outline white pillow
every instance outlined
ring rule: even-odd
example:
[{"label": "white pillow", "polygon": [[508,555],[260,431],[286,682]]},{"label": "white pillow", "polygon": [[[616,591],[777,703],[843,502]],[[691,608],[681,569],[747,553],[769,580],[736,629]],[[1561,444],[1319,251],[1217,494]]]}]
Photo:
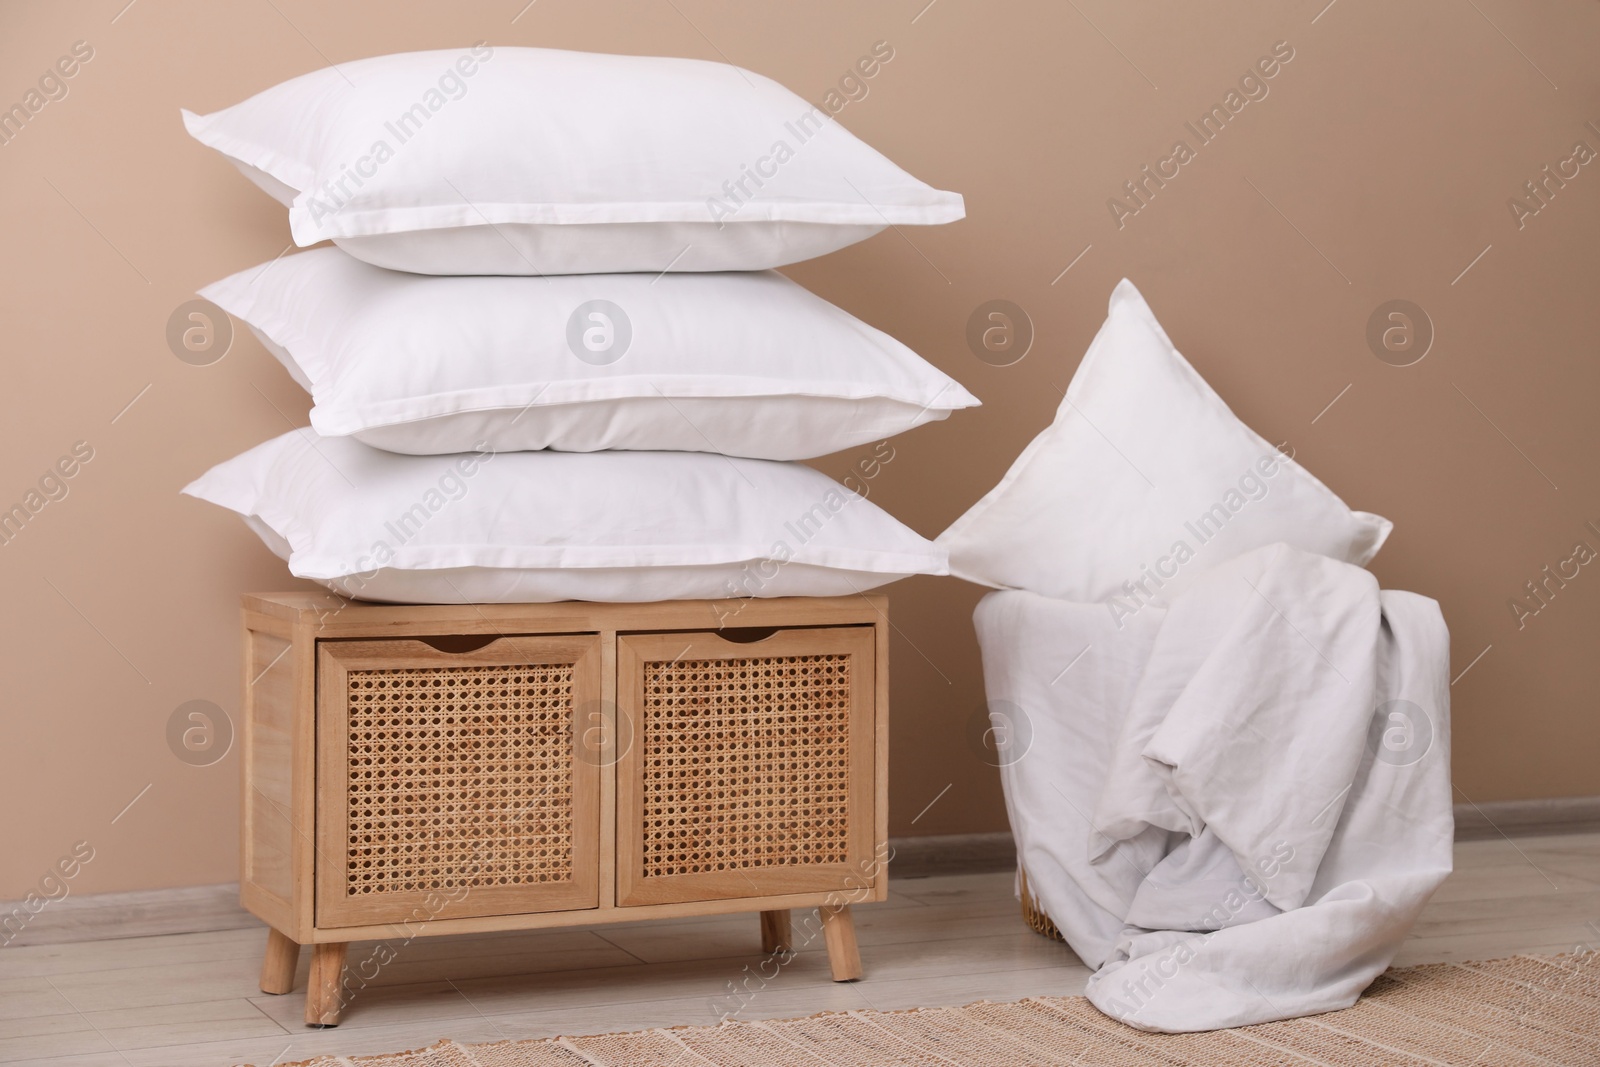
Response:
[{"label": "white pillow", "polygon": [[439,456],[403,456],[304,429],[283,434],[211,469],[182,492],[239,512],[298,577],[313,579],[346,596],[389,602],[456,603],[543,602],[571,599],[608,602],[852,594],[913,574],[947,574],[944,552],[859,495],[805,465],[677,452],[628,453],[486,452]]},{"label": "white pillow", "polygon": [[261,187],[290,206],[291,234],[301,247],[329,239],[376,266],[433,274],[526,274],[763,269],[822,255],[896,225],[945,223],[964,217],[962,198],[916,180],[805,100],[769,79],[727,64],[694,60],[479,45],[466,48],[374,57],[310,72],[209,116],[182,113],[190,134],[226,155]]},{"label": "white pillow", "polygon": [[951,573],[982,585],[1022,589],[1058,599],[1108,602],[1120,618],[1148,604],[1165,604],[1204,570],[1251,549],[1277,542],[1363,566],[1379,550],[1393,524],[1378,515],[1352,511],[1327,487],[1239,420],[1174,347],[1139,292],[1124,278],[1112,293],[1107,319],[1082,360],[1052,424],[1030,443],[999,484],[937,538],[950,552]]},{"label": "white pillow", "polygon": [[382,270],[325,247],[235,274],[200,293],[250,325],[316,399],[311,425],[324,436],[352,435],[376,447],[412,454],[458,453],[485,444],[493,451],[552,448],[568,451],[615,449],[710,451],[766,459],[806,459],[886,438],[978,403],[970,393],[898,342],[772,271],[686,275],[606,274],[544,277],[432,277]]}]

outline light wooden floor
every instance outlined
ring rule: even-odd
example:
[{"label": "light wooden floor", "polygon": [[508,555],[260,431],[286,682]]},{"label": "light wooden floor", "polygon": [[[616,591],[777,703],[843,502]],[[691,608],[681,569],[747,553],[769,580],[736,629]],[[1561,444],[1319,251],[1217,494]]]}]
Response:
[{"label": "light wooden floor", "polygon": [[[310,1032],[300,1025],[306,958],[295,994],[263,996],[256,985],[265,932],[257,929],[0,949],[0,1062],[82,1067],[268,1064],[326,1053],[357,1055],[422,1046],[447,1036],[467,1042],[711,1022],[718,1000],[760,963],[757,918],[748,916],[594,929],[415,940],[350,1005],[340,1028]],[[866,980],[840,986],[829,981],[820,938],[747,1002],[741,1018],[796,1016],[831,1009],[887,1009],[1079,993],[1088,972],[1066,948],[1031,933],[1021,922],[1006,873],[893,881],[890,901],[856,909]],[[1559,952],[1600,944],[1600,833],[1470,842],[1457,845],[1457,871],[1434,900],[1398,959],[1399,964],[1498,957],[1525,951]]]}]

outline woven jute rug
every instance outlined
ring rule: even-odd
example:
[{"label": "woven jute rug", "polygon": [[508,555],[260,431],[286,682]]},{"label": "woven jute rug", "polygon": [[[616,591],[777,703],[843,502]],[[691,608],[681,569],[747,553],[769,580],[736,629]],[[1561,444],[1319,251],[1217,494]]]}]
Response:
[{"label": "woven jute rug", "polygon": [[1563,956],[1525,956],[1482,963],[1432,965],[1385,973],[1350,1009],[1302,1019],[1201,1034],[1163,1035],[1140,1032],[1104,1016],[1080,996],[903,1011],[827,1013],[807,1018],[473,1045],[445,1041],[427,1049],[368,1057],[321,1057],[284,1067],[696,1067],[705,1065],[881,1067],[885,1065],[1071,1065],[1075,1067],[1220,1065],[1244,1067],[1314,1064],[1322,1067],[1475,1065],[1479,1067],[1600,1066],[1600,952]]}]

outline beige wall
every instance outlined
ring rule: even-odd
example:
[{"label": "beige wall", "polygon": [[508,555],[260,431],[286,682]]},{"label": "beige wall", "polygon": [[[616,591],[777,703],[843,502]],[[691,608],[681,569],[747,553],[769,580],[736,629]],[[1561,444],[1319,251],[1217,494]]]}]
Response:
[{"label": "beige wall", "polygon": [[[1352,505],[1391,516],[1397,531],[1374,567],[1385,584],[1438,597],[1452,628],[1456,671],[1493,646],[1454,687],[1457,784],[1474,801],[1600,793],[1600,566],[1587,567],[1520,631],[1506,602],[1600,523],[1596,341],[1600,333],[1600,165],[1588,164],[1520,229],[1506,201],[1580,139],[1600,151],[1600,8],[1588,3],[1325,0],[1196,4],[955,0],[813,4],[536,0],[471,0],[426,4],[142,0],[65,4],[11,0],[0,8],[0,102],[9,104],[80,39],[95,55],[0,155],[0,293],[7,363],[0,431],[0,504],[10,505],[80,440],[94,456],[0,555],[5,674],[0,897],[19,896],[80,839],[96,849],[75,892],[207,883],[234,878],[237,754],[205,768],[179,763],[164,738],[172,709],[194,698],[237,710],[236,594],[293,584],[236,518],[175,494],[205,467],[304,420],[308,401],[251,339],[209,368],[180,363],[163,340],[167,316],[201,284],[280,253],[289,240],[283,211],[181,131],[178,107],[210,111],[327,61],[476,41],[729,59],[772,76],[815,102],[878,39],[896,54],[840,121],[927,182],[966,194],[967,221],[878,238],[789,272],[815,291],[904,340],[977,393],[987,406],[899,438],[874,499],[931,537],[992,485],[1053,410],[1120,276],[1136,280],[1181,348],[1249,423],[1296,454]],[[963,739],[982,690],[970,613],[980,591],[955,580],[918,579],[895,588],[893,832],[993,831],[1006,825],[996,778]],[[1295,57],[1221,135],[1119,230],[1106,204],[1280,40]],[[1010,368],[980,363],[963,340],[967,315],[992,297],[1021,304],[1038,330],[1032,353]],[[1394,297],[1419,302],[1437,327],[1432,352],[1410,368],[1380,363],[1363,339],[1369,313]]]}]

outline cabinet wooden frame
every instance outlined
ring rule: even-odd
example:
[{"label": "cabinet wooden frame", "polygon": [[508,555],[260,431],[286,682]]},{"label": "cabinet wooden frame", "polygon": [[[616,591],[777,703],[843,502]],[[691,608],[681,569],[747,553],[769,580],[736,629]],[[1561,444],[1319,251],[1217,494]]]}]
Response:
[{"label": "cabinet wooden frame", "polygon": [[[823,908],[836,979],[859,977],[849,906],[887,896],[888,615],[886,597],[873,594],[844,597],[661,602],[648,604],[376,605],[308,592],[242,597],[241,810],[241,903],[274,930],[263,974],[263,990],[285,993],[299,945],[326,945],[322,975],[343,957],[333,950],[351,941],[601,924],[738,912],[761,912],[763,939],[775,937],[781,911]],[[598,701],[574,725],[575,733],[596,732],[601,739],[582,762],[593,782],[594,829],[582,846],[588,859],[574,862],[593,874],[593,892],[574,908],[572,900],[533,902],[514,891],[494,906],[420,910],[318,912],[330,850],[318,842],[336,775],[318,757],[332,758],[323,739],[330,711],[319,700],[319,674],[332,668],[321,654],[374,642],[395,642],[379,649],[387,664],[401,648],[427,662],[468,663],[474,655],[526,657],[537,642],[588,645],[582,659]],[[627,723],[618,724],[618,679],[627,677],[627,643],[667,632],[705,650],[800,649],[809,638],[827,643],[834,628],[855,634],[852,654],[861,656],[854,698],[850,862],[812,884],[783,871],[749,873],[743,895],[627,904],[618,896],[629,848],[618,834],[629,818],[621,808]],[[338,1021],[340,1004],[327,1001],[337,983],[321,980],[308,994],[307,1020],[319,1026]],[[474,638],[488,642],[479,650],[445,653],[418,639]]]}]

